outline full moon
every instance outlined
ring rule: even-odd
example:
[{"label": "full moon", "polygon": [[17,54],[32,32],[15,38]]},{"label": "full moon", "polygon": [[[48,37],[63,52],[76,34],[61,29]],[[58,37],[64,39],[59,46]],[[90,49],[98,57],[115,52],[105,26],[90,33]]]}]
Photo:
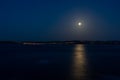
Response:
[{"label": "full moon", "polygon": [[80,22],[79,21],[78,26],[82,26],[82,23]]}]

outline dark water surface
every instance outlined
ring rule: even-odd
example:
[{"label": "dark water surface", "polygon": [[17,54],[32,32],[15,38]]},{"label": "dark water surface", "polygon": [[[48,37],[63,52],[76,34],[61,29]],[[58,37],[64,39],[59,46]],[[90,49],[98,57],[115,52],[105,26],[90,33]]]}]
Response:
[{"label": "dark water surface", "polygon": [[0,44],[0,80],[120,80],[120,45],[83,45],[79,44],[75,45],[42,45],[36,46],[20,45]]}]

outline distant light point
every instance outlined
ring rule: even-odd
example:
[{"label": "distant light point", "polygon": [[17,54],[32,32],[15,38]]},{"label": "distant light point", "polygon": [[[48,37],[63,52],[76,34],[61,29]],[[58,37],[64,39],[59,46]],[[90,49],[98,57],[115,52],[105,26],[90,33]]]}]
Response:
[{"label": "distant light point", "polygon": [[78,26],[82,26],[82,23],[80,22],[79,21]]}]

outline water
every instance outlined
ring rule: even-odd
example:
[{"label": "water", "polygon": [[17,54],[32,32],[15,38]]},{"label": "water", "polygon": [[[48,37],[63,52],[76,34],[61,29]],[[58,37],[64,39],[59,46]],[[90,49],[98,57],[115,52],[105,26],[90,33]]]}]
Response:
[{"label": "water", "polygon": [[30,45],[32,46],[24,45],[16,45],[4,44],[0,44],[0,80],[120,80],[120,45],[84,45],[80,44],[74,45],[42,45],[36,46]]}]

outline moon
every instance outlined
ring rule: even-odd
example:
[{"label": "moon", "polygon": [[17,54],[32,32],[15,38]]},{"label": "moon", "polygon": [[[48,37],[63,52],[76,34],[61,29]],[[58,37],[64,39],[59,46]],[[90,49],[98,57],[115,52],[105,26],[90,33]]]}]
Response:
[{"label": "moon", "polygon": [[79,21],[78,26],[82,26],[82,23],[80,22]]}]

